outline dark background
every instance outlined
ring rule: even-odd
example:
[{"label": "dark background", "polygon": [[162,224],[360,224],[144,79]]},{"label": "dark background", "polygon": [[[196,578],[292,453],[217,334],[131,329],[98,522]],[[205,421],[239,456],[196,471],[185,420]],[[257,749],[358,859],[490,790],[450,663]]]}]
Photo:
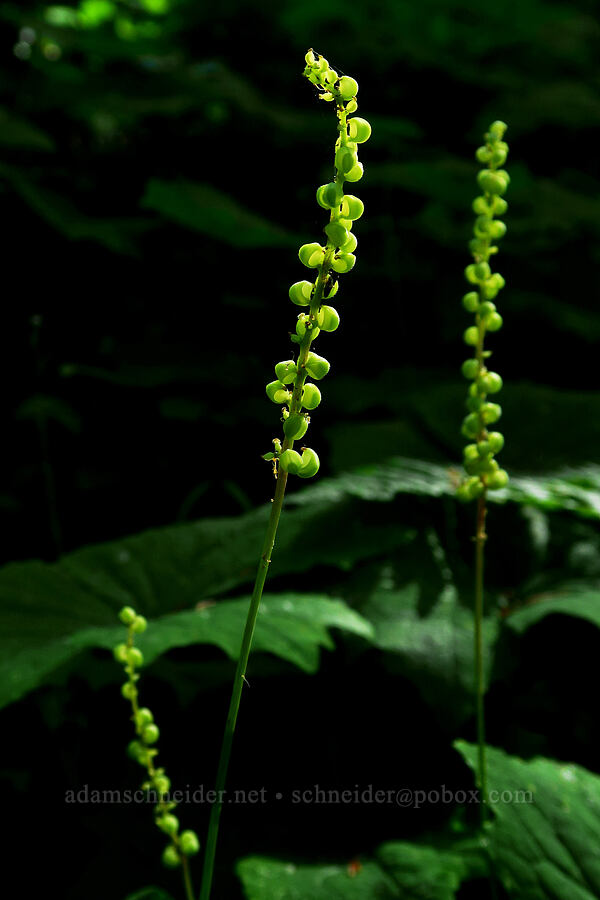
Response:
[{"label": "dark background", "polygon": [[[199,2],[123,0],[107,5],[0,4],[0,177],[4,267],[2,488],[2,561],[54,558],[83,545],[198,517],[236,515],[266,501],[272,489],[270,467],[259,458],[279,431],[277,411],[263,393],[275,362],[289,357],[296,310],[287,299],[288,285],[307,276],[296,255],[299,244],[320,239],[325,216],[314,200],[315,188],[331,178],[336,116],[301,76],[309,45],[360,83],[358,114],[372,122],[373,136],[360,152],[366,175],[352,190],[364,200],[355,270],[343,277],[335,304],[343,321],[337,333],[320,337],[315,348],[332,362],[309,438],[321,459],[321,477],[398,455],[459,464],[463,400],[461,332],[471,323],[461,306],[477,166],[473,154],[488,124],[498,117],[508,123],[508,232],[493,263],[508,284],[497,300],[506,327],[488,340],[502,377],[506,469],[536,472],[596,460],[600,435],[598,274],[600,217],[598,158],[600,28],[592,2],[403,2]],[[30,877],[51,883],[65,870],[64,898],[124,897],[128,889],[170,878],[155,861],[160,842],[144,809],[101,807],[63,811],[63,789],[83,784],[134,786],[138,773],[121,759],[128,728],[102,660],[89,655],[85,670],[3,712],[5,734],[13,736],[6,765],[7,815],[17,817],[17,847],[30,857],[32,841],[44,862]],[[470,778],[449,749],[449,732],[437,723],[408,681],[392,718],[377,654],[357,658],[344,646],[324,657],[318,682],[278,663],[278,680],[244,708],[233,782],[245,786],[370,782],[375,768],[385,788],[398,782],[398,753],[412,784]],[[240,807],[225,817],[218,896],[236,897],[231,861],[253,851],[349,859],[381,840],[435,828],[446,812],[367,811],[249,810]],[[491,701],[497,738],[520,752],[534,747],[593,766],[585,693],[574,711],[568,746],[554,714],[587,677],[584,654],[564,655],[560,679],[551,663],[556,634],[550,627]],[[211,781],[232,668],[216,650],[202,649],[202,662],[213,666],[210,690],[192,699],[173,673],[173,664],[194,665],[199,654],[173,653],[147,677],[166,734],[160,746],[180,784]],[[542,659],[515,727],[512,689],[526,681],[533,660]],[[420,524],[432,514],[417,503],[401,508],[406,520]],[[499,589],[512,582],[513,557],[496,572]],[[258,684],[275,664],[265,658],[256,662]],[[590,637],[583,627],[574,640],[580,649]],[[497,523],[511,527],[509,512],[498,513]],[[79,9],[79,25],[69,25],[69,12]]]}]

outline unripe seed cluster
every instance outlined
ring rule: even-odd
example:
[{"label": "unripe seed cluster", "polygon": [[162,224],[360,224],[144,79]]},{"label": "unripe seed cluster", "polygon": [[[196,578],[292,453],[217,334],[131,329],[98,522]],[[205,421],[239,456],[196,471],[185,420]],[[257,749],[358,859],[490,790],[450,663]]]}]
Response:
[{"label": "unripe seed cluster", "polygon": [[137,671],[144,663],[143,653],[134,645],[135,635],[145,632],[148,622],[131,607],[124,607],[119,614],[120,621],[128,628],[126,641],[116,645],[114,652],[115,659],[123,665],[127,679],[121,690],[123,697],[130,701],[136,738],[128,744],[128,754],[146,770],[147,778],[142,785],[144,789],[153,792],[157,799],[154,810],[156,826],[171,839],[164,851],[162,858],[165,865],[173,868],[180,865],[184,857],[197,853],[199,849],[198,838],[192,830],[179,833],[179,819],[171,812],[177,805],[169,799],[171,783],[163,768],[154,766],[158,750],[155,745],[160,737],[160,732],[150,708],[139,706],[137,682],[140,676]]},{"label": "unripe seed cluster", "polygon": [[478,173],[477,180],[482,193],[473,201],[473,210],[476,216],[473,232],[474,236],[468,245],[474,260],[465,270],[465,277],[472,289],[465,294],[462,301],[464,309],[475,316],[475,321],[463,334],[464,343],[473,348],[474,355],[462,364],[462,375],[471,382],[466,403],[467,412],[462,425],[462,435],[470,441],[464,449],[464,466],[468,476],[458,488],[457,497],[465,502],[481,496],[487,491],[503,488],[508,483],[508,473],[500,468],[494,457],[504,446],[503,434],[487,428],[499,420],[502,411],[499,404],[488,399],[489,395],[496,395],[502,388],[502,376],[486,367],[491,351],[484,349],[485,333],[498,331],[502,327],[503,321],[493,301],[506,282],[501,275],[491,271],[489,259],[499,251],[494,243],[506,233],[506,226],[497,216],[503,215],[508,208],[503,196],[510,182],[509,174],[502,168],[507,158],[508,146],[503,139],[506,126],[503,122],[495,121],[484,136],[485,143],[476,152],[476,159],[487,166]]},{"label": "unripe seed cluster", "polygon": [[354,79],[337,73],[323,56],[310,49],[305,57],[304,75],[318,90],[320,99],[335,103],[338,120],[338,136],[335,146],[335,171],[332,181],[317,188],[316,199],[319,206],[329,212],[329,220],[324,228],[324,243],[305,243],[299,250],[299,259],[307,268],[316,270],[315,281],[302,280],[291,285],[288,298],[297,306],[304,308],[299,314],[291,341],[299,348],[296,359],[285,360],[275,366],[276,379],[266,386],[267,397],[282,407],[284,441],[273,440],[274,450],[263,457],[273,463],[275,475],[279,469],[306,478],[314,476],[319,470],[319,458],[312,449],[302,446],[300,454],[293,449],[294,441],[304,438],[310,421],[309,413],[319,405],[321,397],[320,389],[306,378],[320,381],[329,372],[330,364],[326,359],[311,350],[311,344],[321,332],[334,332],[341,320],[335,308],[326,304],[338,291],[338,276],[350,271],[355,265],[356,236],[352,232],[353,223],[364,213],[364,203],[357,197],[344,191],[344,182],[358,182],[363,177],[363,167],[358,158],[358,145],[367,141],[371,133],[371,126],[365,119],[351,115],[356,112],[358,85]]}]

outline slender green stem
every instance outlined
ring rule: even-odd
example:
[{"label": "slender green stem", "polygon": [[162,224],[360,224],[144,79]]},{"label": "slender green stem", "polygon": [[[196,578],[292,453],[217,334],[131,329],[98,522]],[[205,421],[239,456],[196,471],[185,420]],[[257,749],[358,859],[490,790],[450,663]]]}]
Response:
[{"label": "slender green stem", "polygon": [[200,900],[208,900],[211,890],[220,816],[222,809],[226,779],[247,665],[260,603],[273,549],[283,503],[287,479],[287,472],[279,471],[269,519],[243,636],[236,670],[220,756],[216,780],[216,799],[211,810],[202,876]]},{"label": "slender green stem", "polygon": [[476,546],[475,557],[475,617],[474,642],[477,732],[478,754],[478,762],[477,781],[480,792],[480,815],[481,825],[485,823],[487,798],[486,758],[485,751],[484,684],[483,648],[482,633],[483,609],[484,557],[484,547],[486,538],[485,527],[486,505],[485,491],[477,500],[477,510],[475,542]]},{"label": "slender green stem", "polygon": [[186,856],[182,856],[182,869],[184,884],[186,895],[186,900],[195,900],[195,897],[189,867],[189,858]]}]

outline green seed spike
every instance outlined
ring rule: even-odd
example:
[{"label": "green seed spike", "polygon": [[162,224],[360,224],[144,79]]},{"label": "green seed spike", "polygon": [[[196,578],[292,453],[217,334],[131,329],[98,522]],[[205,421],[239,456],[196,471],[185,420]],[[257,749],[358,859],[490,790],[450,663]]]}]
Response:
[{"label": "green seed spike", "polygon": [[474,323],[463,332],[463,341],[473,348],[473,357],[462,364],[462,373],[470,382],[466,404],[468,412],[462,423],[462,433],[469,442],[464,449],[464,467],[466,475],[457,490],[457,499],[466,502],[477,499],[475,536],[474,631],[475,689],[478,752],[477,767],[477,783],[480,793],[480,822],[483,830],[487,815],[486,754],[484,715],[483,605],[484,587],[483,574],[487,491],[504,488],[508,482],[508,474],[500,468],[493,456],[503,448],[504,439],[501,433],[488,430],[488,426],[498,421],[502,412],[500,404],[488,401],[488,395],[498,393],[503,386],[500,374],[488,370],[486,364],[490,351],[484,349],[486,332],[495,332],[502,327],[502,318],[492,301],[504,286],[503,277],[491,271],[490,259],[499,251],[494,241],[500,240],[506,232],[506,224],[497,218],[507,210],[507,204],[502,196],[507,190],[510,180],[508,173],[500,168],[506,161],[509,146],[502,140],[507,126],[503,122],[495,121],[484,136],[485,144],[478,148],[475,155],[478,162],[486,166],[476,177],[482,194],[473,201],[472,207],[476,217],[473,230],[474,237],[468,244],[474,260],[465,269],[465,279],[474,288],[464,295],[462,303],[466,311],[474,315]]},{"label": "green seed spike", "polygon": [[[322,379],[329,369],[327,360],[313,352],[311,344],[321,334],[335,331],[341,321],[335,309],[322,305],[338,292],[338,278],[346,275],[355,266],[357,241],[351,233],[353,224],[363,214],[364,206],[360,198],[344,194],[345,181],[358,182],[365,172],[358,157],[360,149],[371,133],[371,127],[366,120],[358,117],[350,118],[357,110],[358,83],[353,77],[338,74],[322,55],[311,49],[305,55],[304,75],[322,99],[336,109],[338,132],[333,154],[335,171],[333,180],[316,188],[316,202],[329,216],[323,223],[326,245],[314,242],[303,244],[299,251],[300,262],[316,274],[313,285],[309,280],[297,282],[288,290],[291,302],[303,308],[290,339],[297,352],[295,359],[296,375],[289,383],[288,410],[283,411],[284,439],[269,461],[275,472],[277,483],[240,651],[230,703],[226,735],[222,747],[216,786],[217,797],[221,794],[225,785],[231,747],[256,620],[274,545],[288,478],[292,474],[304,478],[314,477],[319,469],[318,455],[309,448],[302,448],[302,457],[294,447],[294,441],[302,438],[308,426],[308,417],[302,412],[316,409],[321,401],[321,393],[316,385],[306,382],[306,378]],[[200,900],[210,900],[218,830],[223,801],[219,801],[212,806],[205,855]],[[269,384],[266,392],[274,402],[280,401],[290,369],[281,363],[276,368],[277,382]]]}]

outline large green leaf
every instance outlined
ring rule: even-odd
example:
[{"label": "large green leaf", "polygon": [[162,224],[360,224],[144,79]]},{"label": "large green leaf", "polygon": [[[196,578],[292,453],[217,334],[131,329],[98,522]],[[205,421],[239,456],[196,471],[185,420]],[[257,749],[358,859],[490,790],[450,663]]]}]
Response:
[{"label": "large green leaf", "polygon": [[236,867],[243,885],[247,900],[358,900],[453,900],[461,883],[484,872],[482,856],[470,844],[451,850],[399,841],[385,844],[378,849],[373,860],[362,861],[358,864],[299,864],[261,857],[251,857],[241,860]]},{"label": "large green leaf", "polygon": [[153,209],[182,225],[194,229],[235,247],[245,248],[264,247],[287,247],[296,245],[298,239],[280,227],[245,209],[232,197],[207,184],[185,181],[169,182],[155,178],[149,181],[142,203],[145,208]]},{"label": "large green leaf", "polygon": [[370,897],[379,900],[396,900],[400,895],[392,879],[374,862],[365,862],[355,876],[347,865],[332,864],[326,865],[302,865],[261,857],[250,857],[239,862],[237,868],[247,900],[343,900],[363,900]]},{"label": "large green leaf", "polygon": [[[305,505],[320,501],[335,502],[345,496],[374,501],[392,501],[399,493],[434,497],[455,495],[457,480],[463,476],[459,465],[444,465],[411,458],[395,457],[380,463],[361,467],[331,479],[324,479],[289,498],[291,504]],[[508,486],[502,490],[488,493],[490,502],[503,503],[510,501],[547,510],[567,510],[592,519],[600,519],[600,466],[591,463],[585,466],[569,468],[538,475],[512,473]]]},{"label": "large green leaf", "polygon": [[[3,611],[0,618],[8,636],[2,642],[2,658],[0,662],[0,706],[13,701],[42,682],[50,673],[85,649],[95,647],[110,650],[124,637],[124,629],[118,623],[104,626],[86,626],[85,611],[79,616],[73,613],[73,601],[86,601],[67,592],[55,597],[53,605],[42,603],[49,598],[40,591],[41,602],[38,608],[30,603],[27,618],[17,607],[12,613]],[[266,595],[260,609],[253,646],[254,650],[272,653],[312,673],[318,668],[319,648],[334,646],[327,629],[336,627],[368,638],[372,637],[372,628],[369,623],[339,600],[315,595],[294,594]],[[148,629],[136,642],[148,663],[170,649],[204,643],[218,646],[233,659],[237,658],[249,600],[245,598],[203,605],[196,609],[168,615],[152,620]],[[114,621],[115,617],[110,605],[97,596],[90,618],[98,617]]]},{"label": "large green leaf", "polygon": [[[129,603],[151,619],[161,619],[161,626],[153,626],[141,641],[142,648],[148,641],[148,659],[170,647],[203,640],[217,645],[233,657],[237,652],[247,601],[211,607],[204,604],[200,612],[192,612],[200,603],[253,580],[269,510],[263,508],[234,519],[214,519],[147,532],[115,542],[84,548],[52,564],[34,562],[11,564],[0,570],[0,667],[3,676],[0,691],[0,703],[7,704],[38,685],[49,673],[87,647],[112,647],[118,638],[115,615],[120,607]],[[400,545],[411,535],[405,527],[390,528],[385,519],[366,518],[366,529],[358,506],[351,511],[346,500],[335,504],[317,505],[287,512],[281,523],[271,576],[307,571],[320,563],[348,570],[357,560],[375,556]],[[311,671],[316,667],[318,646],[327,644],[324,628],[336,624],[367,635],[368,627],[338,602],[313,596],[304,607],[295,596],[285,596],[263,613],[256,646],[271,650]]]},{"label": "large green leaf", "polygon": [[[510,896],[523,900],[596,900],[600,895],[600,778],[579,766],[542,758],[525,761],[493,748],[488,748],[488,788],[497,801],[492,803],[493,819],[488,835],[488,846],[500,877]],[[472,769],[476,769],[477,747],[459,740],[455,745]]]},{"label": "large green leaf", "polygon": [[561,614],[583,619],[595,625],[600,628],[600,590],[595,591],[571,588],[567,586],[563,589],[537,595],[526,605],[507,616],[506,623],[517,632],[521,633],[547,616],[553,614]]}]

